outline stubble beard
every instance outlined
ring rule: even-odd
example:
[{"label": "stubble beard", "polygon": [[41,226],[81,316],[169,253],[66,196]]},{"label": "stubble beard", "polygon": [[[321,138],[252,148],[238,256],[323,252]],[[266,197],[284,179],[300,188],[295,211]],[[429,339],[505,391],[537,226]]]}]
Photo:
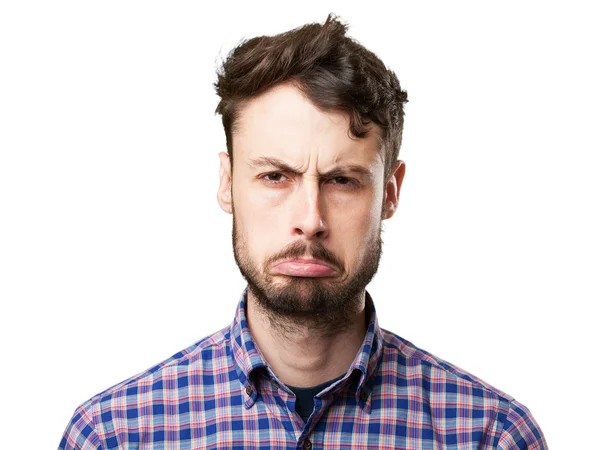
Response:
[{"label": "stubble beard", "polygon": [[[353,316],[362,310],[364,290],[377,272],[382,252],[382,223],[380,222],[379,230],[364,247],[365,251],[360,265],[353,274],[346,276],[340,263],[334,254],[324,247],[322,243],[316,240],[311,244],[300,241],[295,241],[280,252],[268,258],[261,267],[250,258],[245,237],[238,230],[234,211],[232,237],[235,260],[248,285],[249,290],[257,301],[257,306],[268,319],[271,326],[285,336],[295,332],[299,329],[308,329],[311,334],[324,337],[336,335],[350,328],[353,323]],[[323,278],[280,276],[278,281],[263,269],[270,268],[273,262],[307,256],[330,263],[339,270],[342,276],[337,279]]]}]

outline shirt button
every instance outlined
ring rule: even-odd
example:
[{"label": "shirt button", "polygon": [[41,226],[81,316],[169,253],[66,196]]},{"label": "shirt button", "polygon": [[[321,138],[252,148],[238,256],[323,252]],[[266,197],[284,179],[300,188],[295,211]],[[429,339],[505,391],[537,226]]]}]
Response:
[{"label": "shirt button", "polygon": [[246,394],[249,396],[251,396],[253,392],[253,389],[251,385],[247,385],[245,389]]},{"label": "shirt button", "polygon": [[368,400],[369,396],[369,394],[365,391],[361,391],[360,395],[360,399],[364,402],[366,402]]},{"label": "shirt button", "polygon": [[303,450],[311,450],[312,448],[312,444],[310,440],[305,440],[303,444]]}]

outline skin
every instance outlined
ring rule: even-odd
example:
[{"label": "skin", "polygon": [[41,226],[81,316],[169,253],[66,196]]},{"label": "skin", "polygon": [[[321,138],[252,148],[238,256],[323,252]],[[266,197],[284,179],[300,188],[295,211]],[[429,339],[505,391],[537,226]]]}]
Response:
[{"label": "skin", "polygon": [[[364,273],[375,271],[381,255],[374,250],[381,234],[381,221],[392,217],[396,210],[405,168],[403,161],[396,161],[388,177],[384,180],[384,161],[378,138],[380,131],[375,124],[367,137],[359,139],[350,137],[348,117],[341,113],[320,110],[292,84],[281,84],[248,102],[241,111],[233,138],[235,169],[232,174],[231,161],[225,152],[220,153],[220,180],[217,199],[223,211],[234,215],[234,243],[236,259],[244,276],[249,273],[272,294],[293,293],[294,303],[293,311],[269,307],[249,288],[247,308],[248,325],[256,344],[276,375],[283,383],[299,387],[309,387],[328,381],[346,372],[360,349],[366,330]],[[276,264],[290,257],[323,259],[334,270],[326,277],[304,277],[284,275],[275,270]],[[343,304],[328,308],[327,298],[337,299],[336,291],[353,294]],[[322,290],[332,295],[321,297],[321,303],[314,303]],[[349,171],[348,166],[362,167],[364,173]],[[282,168],[278,163],[283,163],[294,169]],[[356,291],[348,290],[354,281]]]}]

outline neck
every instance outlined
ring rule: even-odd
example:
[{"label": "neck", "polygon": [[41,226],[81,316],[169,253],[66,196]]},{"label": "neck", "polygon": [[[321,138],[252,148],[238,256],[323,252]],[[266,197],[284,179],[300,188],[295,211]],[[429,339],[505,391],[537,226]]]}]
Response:
[{"label": "neck", "polygon": [[326,334],[317,331],[305,322],[299,323],[282,317],[276,320],[262,309],[250,291],[248,291],[246,310],[248,326],[256,344],[278,378],[285,384],[297,387],[312,387],[342,375],[348,370],[362,345],[366,331],[365,293],[363,289],[359,309],[348,316],[349,322],[335,334]]}]

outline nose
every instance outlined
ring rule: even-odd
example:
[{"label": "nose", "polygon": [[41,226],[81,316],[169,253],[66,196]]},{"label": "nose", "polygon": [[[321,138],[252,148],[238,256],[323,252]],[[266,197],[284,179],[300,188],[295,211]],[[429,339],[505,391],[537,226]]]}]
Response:
[{"label": "nose", "polygon": [[328,237],[329,229],[325,219],[324,212],[325,205],[320,191],[318,180],[305,179],[294,194],[292,220],[292,234],[297,237],[302,236],[309,240],[317,238],[322,239]]}]

